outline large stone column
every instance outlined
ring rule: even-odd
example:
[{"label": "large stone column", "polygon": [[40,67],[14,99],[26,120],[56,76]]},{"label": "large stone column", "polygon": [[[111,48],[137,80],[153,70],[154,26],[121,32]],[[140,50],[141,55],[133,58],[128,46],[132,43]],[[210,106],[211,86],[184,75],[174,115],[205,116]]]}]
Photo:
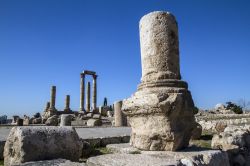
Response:
[{"label": "large stone column", "polygon": [[56,94],[56,86],[52,86],[51,89],[51,97],[50,104],[50,108],[54,109],[55,108]]},{"label": "large stone column", "polygon": [[85,88],[85,74],[83,73],[81,73],[80,89],[80,107],[79,111],[85,111],[84,108],[84,102]]},{"label": "large stone column", "polygon": [[70,108],[70,95],[66,95],[65,102],[65,107],[64,112],[70,112],[71,111]]},{"label": "large stone column", "polygon": [[123,101],[122,111],[127,115],[132,129],[131,139],[130,142],[135,147],[144,150],[150,150],[154,151],[161,150],[170,150],[175,151],[188,146],[191,135],[195,122],[193,113],[194,105],[191,94],[188,90],[188,87],[186,82],[179,80],[181,79],[179,62],[178,33],[177,23],[174,16],[167,12],[158,11],[147,14],[140,21],[140,39],[141,51],[142,73],[141,82],[137,90],[131,97]]},{"label": "large stone column", "polygon": [[93,88],[92,92],[93,90],[92,95],[92,106],[93,110],[95,110],[97,106],[97,75],[93,75]]},{"label": "large stone column", "polygon": [[55,107],[56,97],[56,86],[52,86],[51,89],[51,95],[50,104],[50,108],[48,110],[49,114],[48,112],[48,117],[52,116],[52,115],[56,114],[57,111]]},{"label": "large stone column", "polygon": [[151,13],[143,17],[140,21],[140,43],[141,49],[142,71],[142,82],[149,82],[161,80],[166,79],[181,79],[180,73],[179,58],[179,49],[178,32],[177,23],[173,15],[169,13],[163,12],[158,12],[156,13]]},{"label": "large stone column", "polygon": [[114,105],[114,109],[115,125],[116,127],[125,126],[127,126],[127,122],[126,118],[127,119],[125,114],[123,113],[121,109],[122,107],[122,101],[117,101],[119,102],[115,102]]},{"label": "large stone column", "polygon": [[89,112],[90,112],[90,82],[88,82],[87,86],[86,99],[86,111]]}]

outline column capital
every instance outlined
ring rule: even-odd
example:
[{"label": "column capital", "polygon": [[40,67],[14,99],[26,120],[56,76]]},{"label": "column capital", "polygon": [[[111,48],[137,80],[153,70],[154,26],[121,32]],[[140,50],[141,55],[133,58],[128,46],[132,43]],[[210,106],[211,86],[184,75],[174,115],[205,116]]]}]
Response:
[{"label": "column capital", "polygon": [[93,77],[93,79],[97,79],[98,75],[92,75]]},{"label": "column capital", "polygon": [[85,76],[85,74],[84,73],[80,73],[81,78],[84,78]]}]

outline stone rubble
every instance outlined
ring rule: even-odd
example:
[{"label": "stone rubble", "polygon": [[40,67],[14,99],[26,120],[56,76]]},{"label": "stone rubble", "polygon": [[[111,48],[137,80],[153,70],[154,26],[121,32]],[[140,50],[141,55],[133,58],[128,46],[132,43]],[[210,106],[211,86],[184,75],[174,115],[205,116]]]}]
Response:
[{"label": "stone rubble", "polygon": [[224,131],[219,134],[214,135],[211,144],[212,148],[216,149],[220,149],[227,152],[230,160],[230,164],[233,165],[246,166],[250,165],[250,125],[245,125],[247,126],[230,126],[226,127]]}]

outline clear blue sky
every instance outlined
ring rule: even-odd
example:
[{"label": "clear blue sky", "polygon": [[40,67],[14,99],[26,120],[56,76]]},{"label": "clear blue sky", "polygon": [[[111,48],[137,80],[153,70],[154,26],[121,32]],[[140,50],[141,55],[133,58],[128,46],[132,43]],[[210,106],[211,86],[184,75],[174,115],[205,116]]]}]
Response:
[{"label": "clear blue sky", "polygon": [[141,72],[138,22],[142,16],[150,12],[158,10],[170,11],[176,16],[179,27],[181,71],[183,79],[188,82],[196,105],[202,108],[212,108],[215,104],[229,100],[238,101],[241,97],[250,100],[250,1],[245,0],[113,0],[0,0],[0,115],[5,114],[10,116],[14,114],[20,115],[27,114],[31,115],[37,112],[42,112],[50,96],[50,85],[57,85],[57,98],[56,105],[58,109],[63,109],[65,95],[71,94],[71,108],[78,111],[79,105],[79,94],[80,72],[85,69],[93,70],[98,73],[98,105],[102,104],[103,98],[107,97],[110,105],[117,100],[127,98],[134,92],[140,80]]}]

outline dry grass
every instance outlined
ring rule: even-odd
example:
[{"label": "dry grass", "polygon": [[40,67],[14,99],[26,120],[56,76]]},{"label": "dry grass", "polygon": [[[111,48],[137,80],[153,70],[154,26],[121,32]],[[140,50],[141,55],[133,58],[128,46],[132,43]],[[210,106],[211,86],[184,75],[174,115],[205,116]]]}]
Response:
[{"label": "dry grass", "polygon": [[211,146],[211,142],[213,135],[213,133],[207,132],[203,132],[201,138],[198,140],[191,140],[190,143],[192,145],[194,145],[198,147],[205,148],[209,148],[210,150]]}]

